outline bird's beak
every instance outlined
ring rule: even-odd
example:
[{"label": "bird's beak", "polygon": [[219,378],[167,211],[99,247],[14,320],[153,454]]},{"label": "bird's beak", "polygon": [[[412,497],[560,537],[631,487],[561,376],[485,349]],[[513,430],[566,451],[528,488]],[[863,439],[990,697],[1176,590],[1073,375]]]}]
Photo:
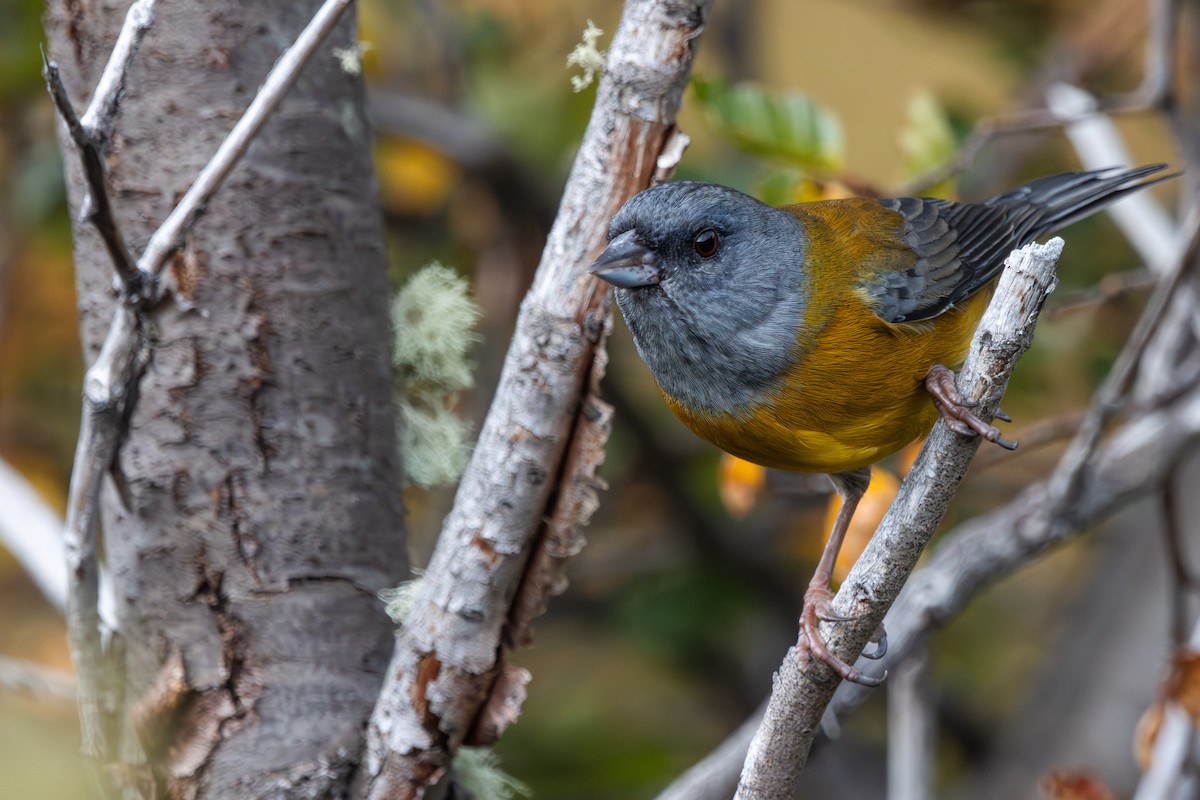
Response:
[{"label": "bird's beak", "polygon": [[608,246],[592,264],[590,272],[597,277],[619,288],[632,289],[656,285],[660,283],[661,277],[657,255],[639,239],[635,230],[630,230],[612,239]]}]

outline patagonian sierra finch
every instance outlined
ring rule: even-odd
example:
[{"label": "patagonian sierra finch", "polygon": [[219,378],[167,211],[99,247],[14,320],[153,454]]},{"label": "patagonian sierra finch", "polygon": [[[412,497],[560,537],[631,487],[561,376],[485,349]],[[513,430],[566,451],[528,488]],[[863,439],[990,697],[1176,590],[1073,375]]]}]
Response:
[{"label": "patagonian sierra finch", "polygon": [[838,619],[830,614],[832,568],[855,509],[869,482],[869,466],[928,432],[939,414],[954,431],[1014,448],[993,425],[977,417],[955,388],[955,378],[1009,252],[1096,212],[1125,195],[1176,176],[1158,176],[1165,164],[1131,169],[1110,169],[1043,177],[979,204],[924,198],[827,200],[774,208],[730,188],[690,180],[659,184],[632,197],[611,221],[608,246],[592,265],[592,273],[610,283],[638,350],[674,414],[696,434],[735,456],[774,469],[828,473],[843,502],[805,597],[800,621],[807,650],[846,679],[872,685],[878,683],[829,653],[818,629],[821,619]]}]

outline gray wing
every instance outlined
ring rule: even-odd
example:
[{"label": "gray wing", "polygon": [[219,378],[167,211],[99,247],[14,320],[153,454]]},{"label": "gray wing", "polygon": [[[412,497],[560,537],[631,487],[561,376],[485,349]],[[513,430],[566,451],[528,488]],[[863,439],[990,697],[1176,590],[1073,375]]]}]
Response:
[{"label": "gray wing", "polygon": [[1096,212],[1125,195],[1179,175],[1152,176],[1167,168],[1162,163],[1128,170],[1110,169],[1055,175],[1036,180],[979,204],[963,204],[939,199],[919,198],[882,199],[880,204],[904,217],[901,239],[916,256],[911,268],[888,273],[864,288],[875,302],[875,311],[887,322],[912,322],[934,317],[988,285],[999,273],[1010,251]]}]

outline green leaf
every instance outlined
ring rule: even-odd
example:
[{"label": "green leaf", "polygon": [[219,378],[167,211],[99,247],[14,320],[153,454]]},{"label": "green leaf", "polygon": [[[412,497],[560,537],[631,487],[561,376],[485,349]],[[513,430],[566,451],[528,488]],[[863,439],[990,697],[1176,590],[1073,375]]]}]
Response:
[{"label": "green leaf", "polygon": [[941,165],[953,157],[958,145],[950,120],[945,110],[934,94],[927,90],[921,90],[912,97],[907,107],[907,124],[899,133],[899,144],[903,160],[905,179],[912,178]]},{"label": "green leaf", "polygon": [[730,86],[720,81],[707,81],[696,78],[692,83],[698,101],[705,109],[713,125],[738,147],[754,155],[781,159],[808,170],[838,171],[843,163],[844,140],[839,122],[831,112],[805,96],[792,92],[773,92],[757,84],[745,82]]}]

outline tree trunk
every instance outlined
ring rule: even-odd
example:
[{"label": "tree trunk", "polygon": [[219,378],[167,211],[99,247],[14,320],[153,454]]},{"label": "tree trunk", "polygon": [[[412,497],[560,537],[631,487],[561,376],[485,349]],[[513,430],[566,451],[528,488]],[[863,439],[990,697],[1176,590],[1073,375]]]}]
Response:
[{"label": "tree trunk", "polygon": [[[359,79],[332,51],[356,46],[356,22],[349,14],[252,147],[168,267],[178,292],[150,317],[152,356],[119,458],[128,492],[105,486],[103,515],[106,562],[115,584],[119,624],[116,669],[119,781],[146,794],[176,797],[323,797],[341,794],[360,753],[363,732],[393,644],[392,627],[374,593],[401,580],[406,562],[389,374],[386,264]],[[316,2],[223,1],[198,4],[164,3],[132,66],[108,153],[109,184],[120,225],[137,254],[246,107],[271,66],[312,15]],[[51,0],[46,18],[50,47],[80,108],[94,85],[124,16],[125,0]],[[112,266],[92,229],[75,224],[79,304],[86,357],[93,361],[113,316]],[[67,144],[71,207],[76,219],[83,200],[83,181]]]}]

